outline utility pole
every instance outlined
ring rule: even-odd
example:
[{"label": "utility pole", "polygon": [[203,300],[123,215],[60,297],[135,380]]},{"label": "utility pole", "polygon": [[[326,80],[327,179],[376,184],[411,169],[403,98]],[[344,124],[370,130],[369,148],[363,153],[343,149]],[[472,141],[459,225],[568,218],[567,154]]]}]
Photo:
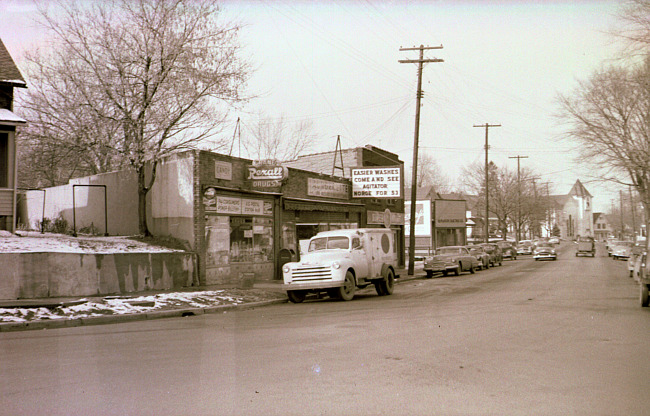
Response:
[{"label": "utility pole", "polygon": [[475,125],[472,127],[485,127],[485,195],[485,206],[485,234],[484,239],[487,244],[489,236],[489,183],[488,160],[488,151],[489,147],[488,142],[488,129],[491,127],[501,127],[501,124],[495,125],[497,124],[491,125],[487,123],[483,125]]},{"label": "utility pole", "polygon": [[424,59],[424,50],[438,49],[442,49],[444,46],[425,47],[421,44],[419,47],[407,48],[400,48],[400,51],[406,51],[419,50],[419,59],[411,60],[398,60],[399,63],[418,63],[418,78],[417,83],[416,106],[413,154],[412,179],[411,190],[410,223],[409,236],[409,254],[408,275],[414,275],[415,239],[415,234],[417,183],[417,167],[419,140],[420,108],[420,104],[422,95],[422,80],[423,64],[433,62],[445,62],[441,59],[434,58],[432,59]]},{"label": "utility pole", "polygon": [[620,214],[621,234],[620,233],[619,239],[623,240],[624,236],[624,228],[623,211],[623,207],[622,190],[619,190],[619,196]]},{"label": "utility pole", "polygon": [[524,158],[528,158],[528,156],[523,156],[517,155],[519,156],[509,157],[509,159],[517,159],[517,170],[518,192],[518,205],[517,228],[517,242],[521,241],[520,240],[521,228],[521,190],[520,167],[520,159]]},{"label": "utility pole", "polygon": [[548,237],[552,236],[553,228],[551,224],[551,206],[552,206],[550,198],[549,185],[550,182],[547,181],[540,184],[545,185],[546,189],[547,200],[546,213],[546,218],[548,230]]},{"label": "utility pole", "polygon": [[629,187],[630,202],[631,206],[632,221],[633,237],[633,241],[636,242],[636,231],[635,210],[635,205],[633,197],[632,188],[631,184]]}]

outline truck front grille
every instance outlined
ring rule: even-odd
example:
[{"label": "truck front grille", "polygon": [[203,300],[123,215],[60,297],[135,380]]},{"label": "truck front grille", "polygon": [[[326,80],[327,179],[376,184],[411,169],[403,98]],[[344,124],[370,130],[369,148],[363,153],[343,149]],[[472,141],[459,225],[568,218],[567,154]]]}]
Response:
[{"label": "truck front grille", "polygon": [[317,266],[309,267],[303,266],[292,270],[292,281],[305,281],[324,280],[328,280],[332,278],[331,268],[327,267]]}]

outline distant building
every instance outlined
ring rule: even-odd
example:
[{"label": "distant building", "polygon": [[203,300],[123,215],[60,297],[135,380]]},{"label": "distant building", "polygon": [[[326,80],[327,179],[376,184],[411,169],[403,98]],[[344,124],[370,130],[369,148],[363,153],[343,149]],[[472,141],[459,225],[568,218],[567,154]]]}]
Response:
[{"label": "distant building", "polygon": [[594,238],[600,241],[605,240],[608,236],[613,235],[613,229],[611,225],[608,220],[607,216],[603,213],[593,213],[594,234]]},{"label": "distant building", "polygon": [[578,178],[569,193],[565,195],[554,195],[550,197],[554,203],[551,214],[551,228],[559,228],[561,238],[572,239],[578,236],[591,236],[595,237],[594,230],[594,218],[592,208],[592,201],[593,197]]},{"label": "distant building", "polygon": [[2,41],[0,39],[0,230],[15,232],[16,204],[17,182],[17,153],[15,137],[17,127],[25,125],[26,121],[13,113],[14,87],[26,88],[26,83]]}]

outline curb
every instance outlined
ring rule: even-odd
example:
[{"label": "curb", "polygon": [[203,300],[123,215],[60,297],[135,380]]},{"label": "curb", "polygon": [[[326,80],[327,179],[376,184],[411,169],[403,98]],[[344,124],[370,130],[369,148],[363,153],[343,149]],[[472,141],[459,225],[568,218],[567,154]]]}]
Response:
[{"label": "curb", "polygon": [[[226,312],[232,310],[249,310],[274,304],[287,303],[289,299],[273,299],[273,300],[227,305],[210,306],[203,308],[170,309],[130,314],[112,315],[90,317],[50,320],[46,320],[23,322],[10,322],[0,323],[0,333],[30,330],[35,330],[50,329],[109,324],[168,318],[174,318]],[[423,278],[427,275],[416,274],[412,276],[405,274],[395,280],[396,284],[404,283],[410,281]]]},{"label": "curb", "polygon": [[91,317],[50,320],[45,320],[25,322],[14,322],[0,323],[0,333],[30,330],[50,329],[109,324],[168,318],[174,318],[192,316],[196,316],[211,313],[219,313],[231,310],[247,310],[274,304],[287,303],[288,299],[275,299],[271,300],[229,305],[222,305],[203,308],[190,308],[153,311],[140,313]]}]

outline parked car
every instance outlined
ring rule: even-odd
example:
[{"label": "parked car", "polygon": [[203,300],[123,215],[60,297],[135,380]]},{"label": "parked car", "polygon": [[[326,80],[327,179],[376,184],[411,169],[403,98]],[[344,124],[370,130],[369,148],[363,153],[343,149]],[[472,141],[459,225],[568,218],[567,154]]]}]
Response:
[{"label": "parked car", "polygon": [[634,243],[630,241],[620,241],[615,244],[611,246],[611,257],[615,260],[622,259],[626,259],[630,257],[631,251]]},{"label": "parked car", "polygon": [[556,237],[550,237],[548,241],[550,243],[555,245],[559,245],[561,241],[560,238]]},{"label": "parked car", "polygon": [[497,244],[493,243],[484,243],[480,244],[490,256],[490,263],[492,267],[497,265],[501,266],[503,261],[503,257],[501,249]]},{"label": "parked car", "polygon": [[470,252],[470,254],[474,255],[477,259],[479,263],[479,267],[482,270],[488,269],[490,266],[490,256],[481,245],[471,245],[466,247]]},{"label": "parked car", "polygon": [[546,259],[557,260],[557,254],[555,248],[550,245],[551,244],[546,243],[546,245],[541,244],[536,247],[533,252],[533,257],[536,261],[542,259]]},{"label": "parked car", "polygon": [[502,255],[503,259],[508,258],[512,260],[516,260],[517,254],[517,250],[515,246],[509,241],[501,241],[497,242],[497,244],[500,248],[502,251]]},{"label": "parked car", "polygon": [[534,246],[532,241],[530,240],[522,240],[518,243],[517,248],[517,254],[525,255],[529,255],[532,254]]},{"label": "parked car", "polygon": [[478,259],[472,255],[466,247],[462,246],[447,246],[436,249],[433,256],[425,258],[423,268],[429,278],[431,278],[435,272],[442,272],[445,277],[449,272],[453,272],[457,276],[464,271],[468,271],[473,274],[476,270],[478,266]]}]

